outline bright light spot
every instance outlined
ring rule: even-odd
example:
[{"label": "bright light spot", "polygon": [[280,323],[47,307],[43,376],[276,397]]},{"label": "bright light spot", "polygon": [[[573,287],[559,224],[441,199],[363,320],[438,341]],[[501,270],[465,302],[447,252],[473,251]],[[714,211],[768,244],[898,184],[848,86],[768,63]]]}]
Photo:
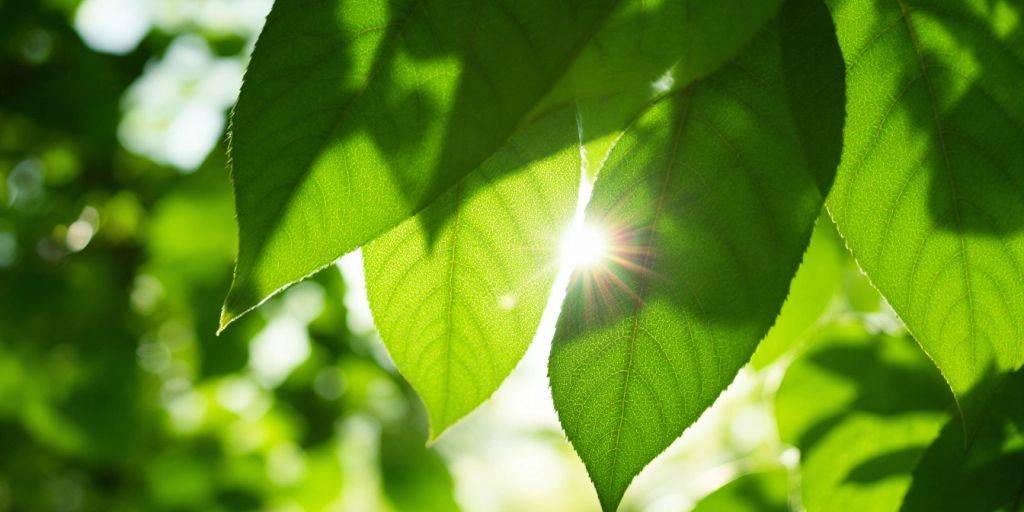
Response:
[{"label": "bright light spot", "polygon": [[498,303],[500,309],[504,311],[509,311],[513,309],[518,304],[518,299],[516,295],[511,293],[509,293],[500,297]]},{"label": "bright light spot", "polygon": [[652,83],[652,88],[655,93],[665,93],[672,89],[676,78],[672,75],[674,70],[670,69],[656,81]]},{"label": "bright light spot", "polygon": [[269,388],[275,387],[285,380],[292,370],[300,365],[310,356],[310,343],[304,322],[286,316],[272,321],[251,343],[249,364],[259,382]]},{"label": "bright light spot", "polygon": [[341,270],[346,286],[344,301],[347,312],[347,325],[350,330],[359,335],[366,335],[374,332],[375,327],[367,295],[361,250],[357,250],[343,256],[337,263]]},{"label": "bright light spot", "polygon": [[151,28],[151,2],[142,0],[85,0],[76,11],[74,26],[82,38],[92,49],[115,54],[124,54],[133,50]]},{"label": "bright light spot", "polygon": [[82,220],[77,220],[69,226],[66,236],[66,244],[71,251],[76,252],[85,248],[91,240],[94,234],[94,228],[89,222]]},{"label": "bright light spot", "polygon": [[571,229],[563,244],[562,256],[564,261],[574,269],[592,267],[603,262],[607,256],[608,250],[608,243],[604,233],[595,227],[584,223]]},{"label": "bright light spot", "polygon": [[220,139],[225,123],[225,112],[235,100],[241,83],[244,66],[238,58],[219,58],[204,40],[194,35],[184,35],[175,39],[161,59],[148,63],[144,74],[132,84],[126,93],[124,101],[125,112],[119,127],[119,137],[123,145],[131,151],[147,156],[155,161],[175,166],[184,172],[190,172],[201,164]]}]

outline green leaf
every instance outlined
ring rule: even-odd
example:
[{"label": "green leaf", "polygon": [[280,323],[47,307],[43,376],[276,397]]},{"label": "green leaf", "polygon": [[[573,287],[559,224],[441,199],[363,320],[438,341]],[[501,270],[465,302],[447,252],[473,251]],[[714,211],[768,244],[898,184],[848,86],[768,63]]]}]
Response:
[{"label": "green leaf", "polygon": [[[550,356],[549,369],[553,398],[565,432],[587,467],[604,510],[614,510],[634,476],[699,417],[744,365],[778,314],[823,202],[822,186],[838,160],[842,113],[842,72],[838,46],[824,6],[810,1],[786,3],[778,22],[770,25],[738,58],[715,73],[656,103],[620,137],[599,177],[587,213],[588,223],[606,232],[610,248],[604,264],[577,270],[564,306]],[[817,117],[799,112],[814,105]],[[814,139],[816,151],[806,151],[805,143]]]},{"label": "green leaf", "polygon": [[[495,153],[514,134],[549,112],[592,99],[591,105],[616,105],[587,123],[587,139],[604,140],[653,95],[650,84],[683,57],[683,68],[693,73],[707,72],[730,57],[776,9],[779,0],[691,1],[594,0],[590,1],[454,2],[442,0],[375,0],[351,5],[340,0],[282,1],[276,2],[254,52],[232,121],[232,167],[239,226],[239,251],[235,277],[222,314],[221,328],[286,286],[305,277],[420,211]],[[736,30],[711,32],[697,21],[738,18]]]},{"label": "green leaf", "polygon": [[[430,440],[436,439],[445,429],[479,405],[494,392],[524,354],[538,326],[559,266],[559,236],[572,221],[580,175],[580,150],[571,143],[576,137],[573,111],[555,113],[519,135],[480,169],[421,213],[364,247],[368,294],[378,330],[397,368],[422,398],[430,417]],[[444,218],[441,228],[434,236],[427,232],[423,217]]]},{"label": "green leaf", "polygon": [[742,475],[705,497],[693,508],[692,512],[786,512],[790,510],[789,501],[789,472],[784,467]]},{"label": "green leaf", "polygon": [[840,322],[828,326],[812,343],[811,348],[790,366],[776,396],[776,416],[782,440],[800,449],[802,500],[808,511],[855,510],[896,511],[911,482],[910,473],[949,417],[952,400],[940,376],[908,336],[871,335],[859,324]]},{"label": "green leaf", "polygon": [[985,403],[1004,376],[1024,363],[1024,170],[1024,98],[1019,87],[1024,81],[1024,38],[1021,31],[1024,3],[1003,1],[891,0],[829,0],[848,71],[848,115],[842,163],[827,206],[853,254],[940,370],[955,394],[968,434],[975,431]]}]

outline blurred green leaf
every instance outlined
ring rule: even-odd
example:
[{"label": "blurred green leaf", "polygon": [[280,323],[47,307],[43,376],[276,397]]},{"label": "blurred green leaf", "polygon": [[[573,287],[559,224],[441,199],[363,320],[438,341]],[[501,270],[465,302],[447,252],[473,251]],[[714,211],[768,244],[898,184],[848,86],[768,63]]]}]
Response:
[{"label": "blurred green leaf", "polygon": [[910,474],[949,416],[951,398],[939,375],[909,337],[869,334],[858,324],[838,323],[829,326],[813,342],[812,346],[789,368],[776,397],[776,415],[782,440],[801,449],[801,482],[803,502],[809,511],[850,510],[896,510],[911,483]]},{"label": "blurred green leaf", "polygon": [[1008,379],[994,397],[991,415],[979,429],[970,447],[966,450],[963,443],[963,424],[958,418],[947,423],[936,441],[925,451],[912,475],[913,480],[901,508],[906,511],[963,510],[989,510],[1012,511],[1020,509],[1024,495],[1024,372],[1018,371]]},{"label": "blurred green leaf", "polygon": [[789,504],[789,471],[784,468],[775,469],[745,474],[726,484],[704,498],[693,508],[691,512],[787,512],[791,510]]},{"label": "blurred green leaf", "polygon": [[822,215],[817,221],[808,247],[801,263],[790,285],[789,293],[778,317],[766,336],[759,344],[751,360],[751,365],[756,369],[762,369],[801,344],[829,308],[842,283],[845,258],[845,253],[831,220]]}]

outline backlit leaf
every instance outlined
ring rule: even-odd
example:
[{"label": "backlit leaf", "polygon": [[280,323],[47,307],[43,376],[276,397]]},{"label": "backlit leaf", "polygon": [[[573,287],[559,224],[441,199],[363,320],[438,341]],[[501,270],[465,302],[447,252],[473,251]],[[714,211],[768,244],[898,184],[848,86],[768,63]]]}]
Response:
[{"label": "backlit leaf", "polygon": [[999,0],[948,1],[944,0],[829,0],[848,71],[848,115],[842,162],[828,206],[852,253],[943,374],[955,394],[969,434],[974,431],[986,402],[1001,379],[1024,362],[1024,96],[1019,85],[1024,83],[1024,3]]},{"label": "backlit leaf", "polygon": [[[305,277],[420,211],[495,153],[516,131],[526,128],[548,112],[577,105],[588,112],[584,136],[602,145],[655,94],[650,85],[674,65],[692,75],[709,72],[734,54],[775,11],[779,0],[696,0],[488,1],[414,0],[350,2],[339,0],[279,0],[271,13],[253,55],[233,118],[232,167],[240,236],[235,277],[222,314],[222,328],[282,288]],[[703,21],[734,20],[728,31],[704,26]]]},{"label": "backlit leaf", "polygon": [[[824,7],[814,2],[789,2],[778,18],[733,61],[716,73],[662,99],[620,137],[599,176],[587,214],[588,223],[605,232],[610,247],[603,263],[577,270],[558,325],[549,364],[552,393],[564,430],[586,465],[604,510],[614,510],[634,476],[699,417],[745,364],[779,312],[822,205],[823,193],[838,160],[842,113],[842,72],[838,47]],[[814,105],[816,116],[801,111]]]},{"label": "backlit leaf", "polygon": [[859,323],[840,323],[828,325],[812,343],[811,348],[791,365],[776,396],[776,415],[782,440],[800,449],[802,500],[808,511],[856,510],[884,512],[897,510],[911,483],[911,473],[950,415],[952,400],[939,375],[909,336],[869,335]]},{"label": "backlit leaf", "polygon": [[[523,356],[537,328],[559,266],[559,237],[570,223],[575,208],[580,172],[580,152],[576,144],[575,117],[571,111],[556,113],[518,136],[468,179],[445,194],[430,207],[365,247],[364,256],[368,293],[375,321],[395,365],[423,399],[430,417],[431,440],[490,396]],[[444,219],[436,234],[427,233],[423,216]]]}]

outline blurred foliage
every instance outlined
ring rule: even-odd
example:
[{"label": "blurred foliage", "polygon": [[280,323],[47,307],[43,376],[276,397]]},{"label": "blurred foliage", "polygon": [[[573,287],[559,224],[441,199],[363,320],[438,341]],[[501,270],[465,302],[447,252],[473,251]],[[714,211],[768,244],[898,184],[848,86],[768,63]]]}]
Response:
[{"label": "blurred foliage", "polygon": [[[420,402],[386,360],[372,332],[352,331],[346,283],[335,266],[277,298],[217,338],[219,303],[229,284],[236,243],[231,195],[222,141],[196,170],[174,167],[125,148],[125,113],[139,107],[133,91],[181,37],[210,52],[205,61],[243,63],[256,30],[207,29],[195,21],[155,24],[132,51],[115,56],[90,50],[73,27],[78,0],[0,0],[0,511],[456,510],[455,479],[474,488],[507,486],[473,503],[491,503],[491,510],[583,510],[594,503],[582,467],[556,429],[537,428],[530,415],[548,406],[528,398],[485,420],[490,445],[462,461],[463,474],[425,445],[426,419]],[[845,251],[834,230],[821,220],[780,319],[748,368],[717,403],[627,494],[625,510],[681,510],[707,493],[697,510],[869,510],[995,510],[1019,508],[1024,469],[1024,372],[1005,384],[998,399],[1008,406],[966,443],[950,394],[931,365]],[[182,106],[169,99],[152,120],[140,114],[132,121],[159,136]],[[206,81],[187,79],[155,88],[210,94]],[[515,422],[532,437],[525,443],[497,426]],[[466,450],[467,440],[455,432],[450,451]],[[156,0],[173,6],[203,2]]]},{"label": "blurred foliage", "polygon": [[[344,283],[336,267],[290,292],[222,336],[215,337],[220,299],[230,282],[236,239],[223,147],[217,147],[196,171],[186,174],[124,150],[118,132],[126,91],[163,55],[177,34],[155,29],[125,56],[106,55],[87,48],[73,28],[75,1],[6,0],[0,3],[0,392],[0,510],[36,511],[358,509],[439,510],[455,510],[452,480],[437,453],[424,447],[425,421],[420,405],[395,373],[373,355],[367,335],[349,332],[345,318]],[[249,43],[241,35],[205,34],[193,27],[221,57],[242,60]]]},{"label": "blurred foliage", "polygon": [[790,510],[789,503],[789,477],[788,472],[784,467],[772,470],[746,474],[723,486],[700,501],[694,509],[694,512],[783,512]]}]

